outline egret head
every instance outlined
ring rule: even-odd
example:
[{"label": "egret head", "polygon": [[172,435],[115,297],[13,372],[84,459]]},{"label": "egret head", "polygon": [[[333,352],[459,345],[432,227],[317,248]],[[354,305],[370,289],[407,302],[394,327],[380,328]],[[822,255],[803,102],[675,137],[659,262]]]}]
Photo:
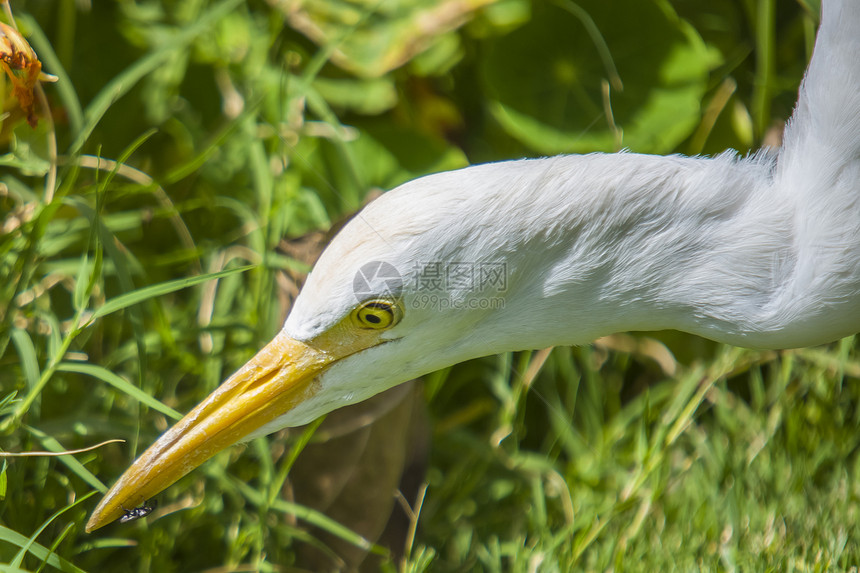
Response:
[{"label": "egret head", "polygon": [[457,184],[447,173],[406,185],[375,200],[343,229],[323,253],[294,304],[281,334],[322,351],[336,359],[316,377],[313,393],[262,431],[306,423],[335,408],[365,399],[396,384],[453,363],[492,352],[501,343],[493,325],[495,315],[504,312],[510,281],[511,262],[500,245],[480,245],[480,222],[468,214],[476,207],[460,193],[446,193],[447,183]]},{"label": "egret head", "polygon": [[311,421],[333,409],[363,400],[395,385],[447,365],[507,349],[522,335],[497,329],[498,315],[505,312],[513,265],[507,258],[513,248],[500,238],[504,233],[486,233],[486,225],[505,223],[488,215],[487,195],[463,193],[463,184],[493,184],[522,188],[521,184],[499,176],[497,171],[477,167],[470,178],[448,172],[411,182],[371,203],[344,228],[322,254],[278,335],[261,351],[139,457],[102,500],[86,527],[91,531],[121,516],[124,507],[132,507],[150,498],[220,450],[243,439]]}]

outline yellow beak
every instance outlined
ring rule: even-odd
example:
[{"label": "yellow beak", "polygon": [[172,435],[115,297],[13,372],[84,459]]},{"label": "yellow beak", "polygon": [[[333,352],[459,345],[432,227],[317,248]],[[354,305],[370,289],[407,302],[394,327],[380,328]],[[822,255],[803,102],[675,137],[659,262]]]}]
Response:
[{"label": "yellow beak", "polygon": [[338,359],[336,355],[305,344],[280,333],[252,359],[147,449],[119,479],[101,501],[87,523],[86,531],[90,532],[122,516],[125,512],[139,506],[217,453],[288,411],[315,393],[314,379],[333,362]]}]

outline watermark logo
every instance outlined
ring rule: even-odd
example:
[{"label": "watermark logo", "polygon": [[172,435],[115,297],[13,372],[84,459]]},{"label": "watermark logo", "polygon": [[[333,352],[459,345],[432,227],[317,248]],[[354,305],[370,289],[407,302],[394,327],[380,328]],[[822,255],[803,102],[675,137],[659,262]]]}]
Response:
[{"label": "watermark logo", "polygon": [[503,292],[507,290],[507,268],[504,262],[427,262],[415,262],[414,269],[415,290],[419,292],[450,292],[455,291],[494,292]]},{"label": "watermark logo", "polygon": [[353,283],[354,294],[360,302],[372,297],[382,296],[392,298],[397,298],[402,294],[403,280],[397,269],[389,263],[382,261],[371,261],[361,266],[356,273]]},{"label": "watermark logo", "polygon": [[[438,310],[453,309],[475,309],[488,310],[504,308],[505,297],[500,295],[507,290],[507,267],[505,262],[420,261],[415,262],[408,279],[408,286],[413,295],[411,303],[412,308],[430,308]],[[378,297],[400,298],[406,282],[395,266],[384,261],[371,261],[361,266],[354,276],[353,292],[359,302]]]},{"label": "watermark logo", "polygon": [[411,307],[443,311],[447,309],[472,310],[496,310],[504,308],[505,300],[504,296],[492,296],[507,291],[507,268],[505,262],[431,261],[415,262],[413,270],[415,296],[411,302]]}]

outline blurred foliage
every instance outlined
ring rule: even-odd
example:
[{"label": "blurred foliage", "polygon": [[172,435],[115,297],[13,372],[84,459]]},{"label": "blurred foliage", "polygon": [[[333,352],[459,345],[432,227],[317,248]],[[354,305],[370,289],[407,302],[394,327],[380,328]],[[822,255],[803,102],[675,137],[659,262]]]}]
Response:
[{"label": "blurred foliage", "polygon": [[[815,34],[815,2],[732,0],[470,0],[301,1],[23,0],[12,5],[22,32],[58,83],[45,88],[51,112],[32,130],[4,84],[0,161],[0,444],[4,451],[65,450],[117,437],[128,440],[85,455],[5,459],[0,474],[0,555],[4,570],[124,571],[290,570],[299,543],[315,543],[301,524],[310,523],[357,544],[363,541],[317,514],[277,499],[278,477],[294,441],[262,440],[226,451],[167,491],[153,520],[83,534],[83,525],[96,500],[82,498],[112,481],[171,421],[172,409],[187,411],[279,329],[279,271],[307,268],[278,250],[280,240],[322,228],[357,209],[369,192],[427,173],[489,160],[624,148],[647,153],[708,153],[756,147],[789,115]],[[474,361],[426,377],[434,437],[428,493],[408,560],[383,569],[521,571],[704,569],[801,570],[846,569],[860,559],[857,528],[860,352],[852,339],[825,348],[779,353],[735,350],[678,333],[614,337],[591,347],[509,355]],[[170,280],[227,272],[183,289]]]},{"label": "blurred foliage", "polygon": [[[620,7],[614,2],[593,3],[585,9],[572,2],[559,2],[558,5],[537,3],[529,26],[524,26],[493,43],[479,65],[486,82],[491,113],[506,131],[533,150],[547,154],[599,151],[617,151],[622,148],[657,153],[671,152],[688,136],[700,120],[700,104],[706,90],[709,70],[719,62],[719,55],[706,47],[700,36],[685,22],[676,17],[668,3],[640,2],[624,5],[624,18],[616,18]],[[647,28],[648,34],[631,41],[636,31]]]}]

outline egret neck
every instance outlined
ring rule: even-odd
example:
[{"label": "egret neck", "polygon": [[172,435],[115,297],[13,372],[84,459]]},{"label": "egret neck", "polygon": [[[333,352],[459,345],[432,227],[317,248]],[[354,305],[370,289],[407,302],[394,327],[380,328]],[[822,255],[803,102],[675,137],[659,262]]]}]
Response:
[{"label": "egret neck", "polygon": [[336,237],[318,261],[277,338],[147,450],[106,494],[86,525],[89,532],[135,508],[223,448],[242,438],[309,421],[331,410],[361,400],[407,380],[468,359],[500,352],[588,342],[600,336],[623,330],[677,329],[738,346],[781,348],[825,343],[860,329],[860,0],[823,0],[823,18],[810,66],[781,147],[740,158],[730,152],[713,158],[663,157],[627,153],[583,155],[494,163],[423,177],[385,194],[362,211]]}]

